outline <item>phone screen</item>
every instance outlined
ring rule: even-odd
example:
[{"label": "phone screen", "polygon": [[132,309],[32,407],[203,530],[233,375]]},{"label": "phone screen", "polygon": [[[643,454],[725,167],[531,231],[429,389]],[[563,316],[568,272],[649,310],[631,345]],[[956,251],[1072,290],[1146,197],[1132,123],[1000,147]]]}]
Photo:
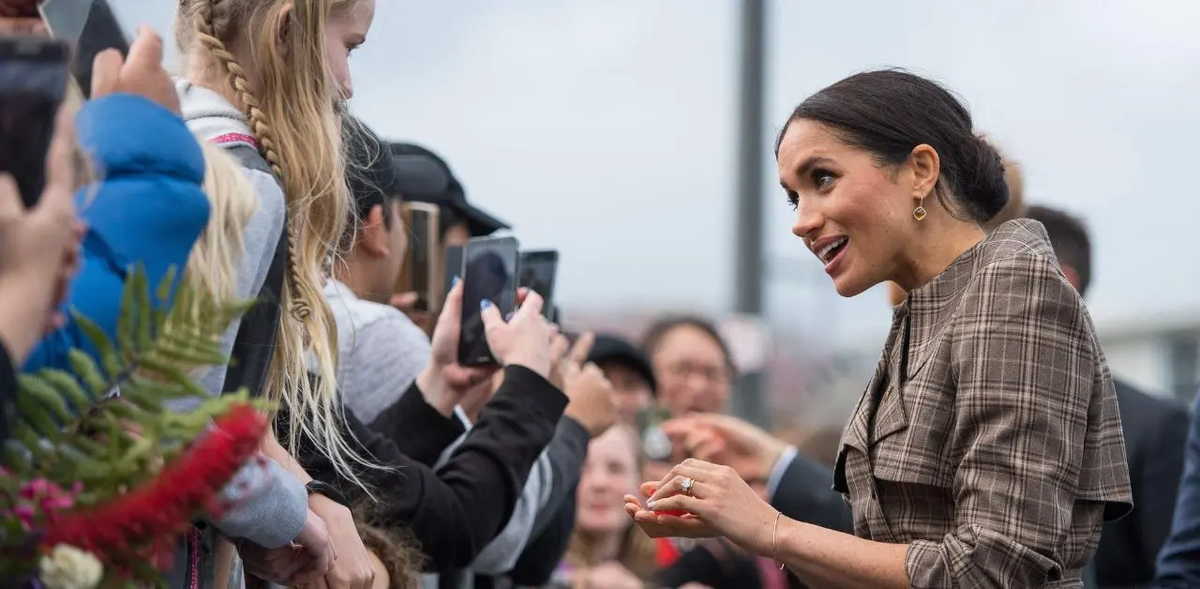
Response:
[{"label": "phone screen", "polygon": [[114,47],[127,57],[129,49],[129,41],[107,0],[46,0],[40,8],[43,19],[54,37],[66,41],[75,47],[75,53],[71,70],[80,89],[84,96],[90,98],[93,61],[98,53]]},{"label": "phone screen", "polygon": [[448,294],[453,287],[455,278],[461,278],[463,271],[463,246],[445,246],[444,294]]},{"label": "phone screen", "polygon": [[464,293],[462,309],[462,327],[459,346],[459,363],[465,365],[487,365],[495,362],[486,340],[480,305],[482,300],[490,300],[498,309],[504,318],[515,309],[517,291],[516,278],[519,245],[515,237],[495,238],[477,238],[469,241],[463,251],[463,272]]},{"label": "phone screen", "polygon": [[553,302],[554,288],[558,259],[558,252],[554,250],[526,251],[521,254],[519,286],[530,289],[544,298],[543,315],[548,318],[552,317],[554,311]]},{"label": "phone screen", "polygon": [[53,134],[57,112],[66,90],[70,49],[64,42],[49,39],[0,37],[0,171],[7,172],[15,177],[25,207],[35,206],[45,186],[45,161]]}]

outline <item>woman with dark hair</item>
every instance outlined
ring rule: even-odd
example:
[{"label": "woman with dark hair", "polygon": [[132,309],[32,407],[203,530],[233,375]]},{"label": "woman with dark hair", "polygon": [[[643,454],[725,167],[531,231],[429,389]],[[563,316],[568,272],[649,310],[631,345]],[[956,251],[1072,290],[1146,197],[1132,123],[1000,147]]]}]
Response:
[{"label": "woman with dark hair", "polygon": [[[1080,298],[1060,272],[1043,227],[1028,220],[1009,221],[988,234],[980,227],[1006,205],[1009,196],[999,153],[975,134],[968,110],[947,90],[924,78],[902,71],[876,71],[853,75],[813,95],[796,108],[775,144],[780,181],[798,215],[793,231],[821,261],[840,295],[853,296],[890,279],[909,293],[897,310],[880,362],[843,435],[833,480],[853,510],[854,536],[785,518],[728,468],[696,460],[685,460],[663,479],[643,486],[647,503],[629,495],[626,509],[650,535],[724,536],[743,547],[786,564],[807,584],[818,587],[1082,587],[1081,572],[1098,545],[1102,522],[1131,510],[1128,476],[1113,385],[1093,324]],[[681,518],[660,513],[672,509],[690,512]]]}]

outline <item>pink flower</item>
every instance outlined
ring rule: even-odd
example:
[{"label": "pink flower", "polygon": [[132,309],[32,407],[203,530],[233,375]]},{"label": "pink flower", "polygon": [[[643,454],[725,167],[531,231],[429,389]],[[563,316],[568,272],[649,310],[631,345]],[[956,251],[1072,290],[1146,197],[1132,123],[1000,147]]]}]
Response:
[{"label": "pink flower", "polygon": [[18,491],[18,501],[12,510],[0,514],[5,517],[17,517],[27,531],[32,529],[38,518],[39,513],[50,521],[55,521],[58,512],[69,509],[73,507],[75,499],[82,490],[82,484],[76,482],[68,492],[53,482],[42,478],[38,478],[24,483]]}]

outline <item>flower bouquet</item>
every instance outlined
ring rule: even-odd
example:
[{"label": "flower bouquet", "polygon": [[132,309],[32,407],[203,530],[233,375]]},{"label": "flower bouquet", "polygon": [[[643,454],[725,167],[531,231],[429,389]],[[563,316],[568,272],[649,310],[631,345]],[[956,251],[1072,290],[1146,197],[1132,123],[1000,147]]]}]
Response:
[{"label": "flower bouquet", "polygon": [[[163,570],[170,566],[178,538],[200,517],[216,515],[229,506],[218,503],[219,492],[256,453],[267,426],[264,404],[249,399],[245,392],[210,399],[189,371],[226,362],[217,341],[232,320],[248,308],[248,303],[223,304],[180,285],[171,304],[173,276],[168,276],[152,295],[143,272],[136,270],[127,278],[115,343],[97,325],[78,315],[74,318],[92,347],[69,352],[70,372],[52,369],[19,377],[18,420],[5,444],[0,482],[0,577],[4,586],[78,589],[157,586],[163,584]],[[165,409],[164,401],[188,397],[209,398],[198,410],[179,415]]]}]

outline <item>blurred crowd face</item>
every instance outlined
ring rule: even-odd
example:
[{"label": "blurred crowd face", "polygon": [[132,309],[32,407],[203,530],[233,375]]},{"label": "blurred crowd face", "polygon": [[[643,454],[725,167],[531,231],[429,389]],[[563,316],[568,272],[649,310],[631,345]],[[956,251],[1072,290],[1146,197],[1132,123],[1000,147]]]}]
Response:
[{"label": "blurred crowd face", "polygon": [[401,270],[408,245],[407,232],[403,222],[402,209],[400,202],[392,199],[387,207],[379,205],[372,208],[366,219],[362,223],[355,249],[358,264],[355,278],[359,283],[360,296],[379,303],[385,303],[389,300]]},{"label": "blurred crowd face", "polygon": [[728,361],[718,343],[704,331],[689,325],[681,325],[672,329],[663,336],[653,353],[651,360],[658,383],[658,400],[661,406],[675,417],[693,413],[717,413],[725,410],[731,391],[731,375]]},{"label": "blurred crowd face", "polygon": [[638,495],[639,477],[637,458],[639,450],[637,436],[630,428],[618,426],[610,428],[603,434],[590,442],[586,459],[582,469],[577,498],[578,506],[576,527],[578,531],[589,535],[612,534],[619,533],[632,524],[623,509],[623,495],[628,494]]},{"label": "blurred crowd face", "polygon": [[[913,220],[913,211],[918,203],[913,192],[914,177],[910,166],[880,167],[872,153],[846,145],[830,127],[813,121],[801,119],[789,123],[780,143],[777,162],[780,181],[798,212],[793,231],[819,257],[832,238],[845,238],[845,243],[822,258],[839,294],[846,297],[854,296],[905,271],[904,254],[916,240],[918,224]],[[923,205],[928,209],[936,205],[936,198],[927,198]]]},{"label": "blurred crowd face", "polygon": [[623,364],[616,362],[603,362],[600,367],[614,388],[619,422],[631,426],[635,425],[637,414],[652,405],[653,399],[653,394],[649,385],[638,373]]}]

